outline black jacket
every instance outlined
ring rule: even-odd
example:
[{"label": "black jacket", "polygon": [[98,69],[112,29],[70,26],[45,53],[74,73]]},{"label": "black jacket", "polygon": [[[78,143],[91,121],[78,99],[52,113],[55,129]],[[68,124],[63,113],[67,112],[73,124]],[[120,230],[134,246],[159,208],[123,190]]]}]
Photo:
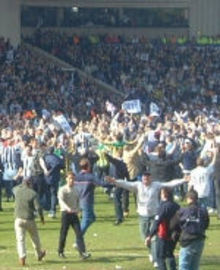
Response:
[{"label": "black jacket", "polygon": [[149,160],[148,159],[147,164],[153,180],[154,181],[166,182],[172,179],[174,174],[174,165],[178,164],[179,162],[179,160],[175,160],[168,158],[163,159],[159,158],[156,160]]},{"label": "black jacket", "polygon": [[208,228],[209,224],[209,216],[207,211],[206,208],[200,207],[199,205],[195,204],[191,204],[190,206],[185,208],[181,208],[178,212],[178,217],[177,222],[179,223],[181,230],[180,243],[183,247],[188,245],[193,241],[199,239],[204,239],[205,237],[205,230]]},{"label": "black jacket", "polygon": [[122,160],[114,158],[108,154],[106,154],[107,159],[108,157],[109,162],[113,164],[115,167],[115,173],[114,177],[118,179],[125,179],[125,177],[128,181],[129,179],[129,175],[126,163]]}]

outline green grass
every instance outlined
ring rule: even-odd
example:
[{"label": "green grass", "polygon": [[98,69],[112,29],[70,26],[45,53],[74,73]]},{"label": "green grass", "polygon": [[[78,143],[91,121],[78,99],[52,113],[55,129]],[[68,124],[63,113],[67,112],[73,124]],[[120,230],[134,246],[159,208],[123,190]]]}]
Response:
[{"label": "green grass", "polygon": [[[100,187],[96,192],[96,209],[97,221],[88,229],[85,239],[87,248],[92,254],[91,260],[83,261],[79,259],[77,251],[72,248],[75,237],[71,229],[68,235],[65,253],[68,258],[62,259],[57,257],[57,251],[60,223],[60,215],[55,219],[48,218],[45,213],[46,222],[44,226],[38,222],[38,226],[42,245],[47,251],[47,256],[43,262],[38,262],[35,258],[29,235],[26,239],[27,247],[27,266],[23,268],[19,266],[18,261],[13,223],[13,203],[3,203],[4,212],[0,212],[0,270],[26,269],[41,270],[51,269],[56,270],[112,270],[116,269],[129,270],[147,270],[153,269],[152,265],[148,262],[147,252],[139,235],[138,221],[132,195],[130,198],[131,203],[130,210],[130,215],[122,225],[118,226],[113,226],[114,219],[114,209],[113,204],[102,191]],[[214,217],[212,217],[210,227],[206,235],[208,235],[201,263],[201,270],[220,270],[220,257],[219,253],[220,247],[220,222]],[[176,254],[179,253],[177,248]]]}]

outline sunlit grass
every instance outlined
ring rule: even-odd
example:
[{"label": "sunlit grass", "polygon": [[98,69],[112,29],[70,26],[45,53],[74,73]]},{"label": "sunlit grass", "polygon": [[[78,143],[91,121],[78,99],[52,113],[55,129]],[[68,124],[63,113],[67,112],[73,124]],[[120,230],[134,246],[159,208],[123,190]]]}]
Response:
[{"label": "sunlit grass", "polygon": [[[131,203],[129,216],[124,223],[119,226],[114,226],[114,209],[112,201],[108,199],[107,195],[103,193],[100,187],[96,192],[96,208],[97,220],[89,229],[86,235],[85,240],[87,245],[87,249],[92,253],[92,258],[84,262],[80,259],[76,250],[72,247],[75,237],[73,231],[70,230],[67,240],[65,252],[67,259],[62,259],[57,256],[57,251],[60,223],[60,216],[59,211],[57,219],[49,219],[45,212],[46,224],[44,225],[38,224],[42,245],[47,251],[47,255],[44,261],[40,263],[36,260],[29,236],[27,234],[27,248],[28,252],[27,261],[27,266],[22,269],[45,270],[51,269],[56,270],[108,270],[112,269],[133,270],[146,270],[154,269],[148,260],[147,251],[139,235],[138,218],[136,214],[133,198],[131,195],[130,199]],[[21,269],[18,263],[14,230],[13,226],[13,203],[9,203],[3,202],[4,212],[0,212],[0,270],[6,270]],[[201,270],[220,270],[220,222],[214,217],[212,217],[204,252],[201,263]],[[178,248],[175,253],[178,254]]]}]

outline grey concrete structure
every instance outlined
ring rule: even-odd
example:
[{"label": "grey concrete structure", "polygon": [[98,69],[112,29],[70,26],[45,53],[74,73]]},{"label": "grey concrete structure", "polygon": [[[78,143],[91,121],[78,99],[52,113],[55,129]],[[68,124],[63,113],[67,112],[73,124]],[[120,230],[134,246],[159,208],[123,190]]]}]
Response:
[{"label": "grey concrete structure", "polygon": [[21,31],[20,20],[20,4],[19,0],[1,0],[0,3],[0,36],[10,39],[11,43],[15,45],[19,44],[20,40]]},{"label": "grey concrete structure", "polygon": [[[181,29],[173,29],[165,28],[154,30],[156,29],[140,29],[144,33],[149,34],[149,38],[154,33],[154,37],[161,36],[163,32],[169,35],[175,34],[184,35],[194,36],[202,35],[213,36],[220,34],[220,0],[134,0],[81,0],[0,0],[0,35],[10,39],[12,43],[16,45],[20,42],[21,31],[20,20],[20,9],[22,5],[35,6],[44,6],[53,7],[51,6],[62,7],[74,6],[81,7],[98,7],[139,8],[185,8],[188,10],[189,24],[189,28]],[[57,12],[57,19],[58,23],[62,18],[63,14],[62,11]],[[114,32],[114,29],[110,30]],[[137,28],[136,31],[140,31]]]},{"label": "grey concrete structure", "polygon": [[190,13],[189,18],[190,32],[190,36],[194,36],[203,35],[212,36],[219,35],[220,33],[220,0],[191,0],[189,4],[189,11]]}]

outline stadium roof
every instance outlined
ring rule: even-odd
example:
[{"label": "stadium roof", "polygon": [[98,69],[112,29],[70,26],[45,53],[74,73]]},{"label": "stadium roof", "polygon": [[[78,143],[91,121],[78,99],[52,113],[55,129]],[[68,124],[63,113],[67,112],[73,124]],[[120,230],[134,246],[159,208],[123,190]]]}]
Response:
[{"label": "stadium roof", "polygon": [[166,8],[173,7],[189,7],[189,4],[191,0],[134,0],[82,0],[20,0],[22,4],[26,5],[39,6],[51,6],[49,7],[56,6],[63,6],[90,7],[132,7],[130,8],[145,7],[157,8],[168,7]]}]

